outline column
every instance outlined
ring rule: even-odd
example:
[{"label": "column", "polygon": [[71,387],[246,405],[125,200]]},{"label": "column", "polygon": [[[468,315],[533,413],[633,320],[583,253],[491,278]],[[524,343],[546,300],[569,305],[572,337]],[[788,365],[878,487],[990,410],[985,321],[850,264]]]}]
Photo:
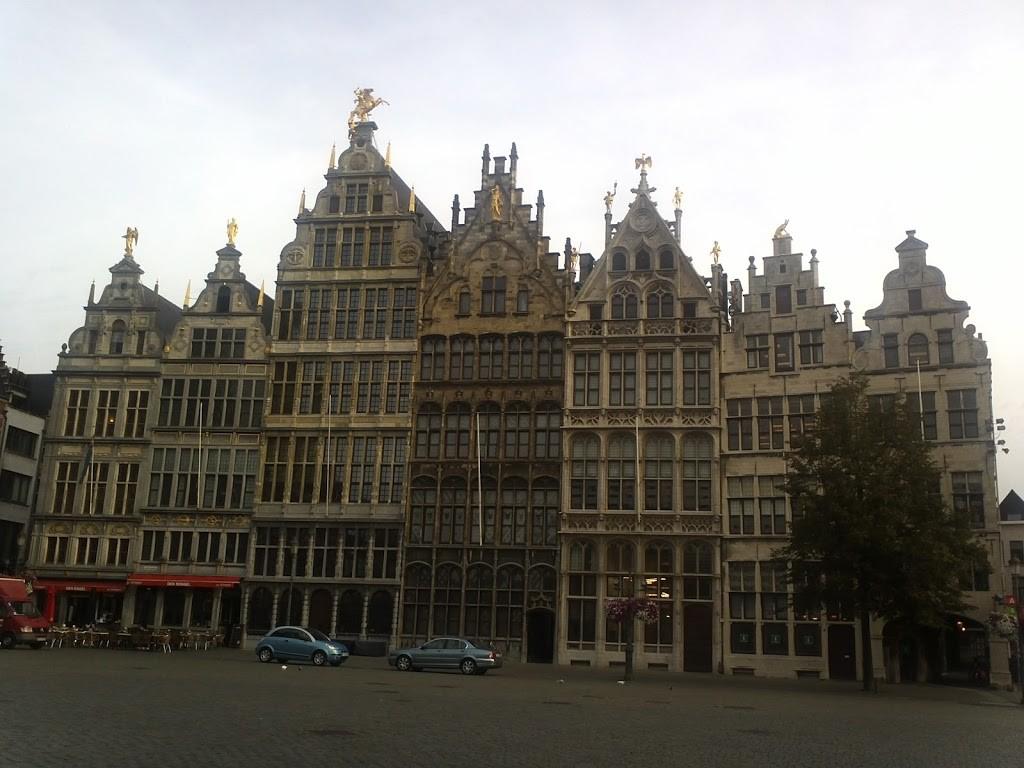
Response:
[{"label": "column", "polygon": [[156,627],[162,627],[164,599],[164,589],[161,588],[156,591],[153,626]]},{"label": "column", "polygon": [[244,648],[246,643],[247,635],[247,622],[249,590],[247,585],[242,587],[241,591],[240,618],[241,636],[239,639],[239,647]]},{"label": "column", "polygon": [[311,594],[310,593],[310,586],[303,586],[303,593],[302,603],[301,626],[308,626],[309,622],[309,611]]},{"label": "column", "polygon": [[217,633],[219,628],[220,622],[222,592],[222,588],[218,587],[214,589],[211,614],[210,627],[212,632]]},{"label": "column", "polygon": [[135,600],[137,591],[137,587],[133,586],[127,586],[123,598],[121,615],[119,620],[122,627],[126,627],[134,623],[134,618]]},{"label": "column", "polygon": [[337,588],[332,589],[332,603],[330,625],[330,631],[328,634],[333,636],[335,633],[337,625],[337,617],[340,594],[340,590]]},{"label": "column", "polygon": [[273,600],[272,605],[271,626],[277,625],[278,608],[280,595],[280,591],[276,584],[273,587]]},{"label": "column", "polygon": [[367,625],[368,611],[370,595],[370,589],[364,587],[363,592],[363,606],[360,629],[360,639],[365,640],[367,635],[366,631]]},{"label": "column", "polygon": [[191,625],[192,612],[193,594],[193,589],[188,589],[185,593],[184,606],[182,624],[184,628],[189,628]]},{"label": "column", "polygon": [[369,533],[367,559],[366,564],[366,578],[372,578],[373,570],[373,566],[374,550],[376,529],[371,528]]}]

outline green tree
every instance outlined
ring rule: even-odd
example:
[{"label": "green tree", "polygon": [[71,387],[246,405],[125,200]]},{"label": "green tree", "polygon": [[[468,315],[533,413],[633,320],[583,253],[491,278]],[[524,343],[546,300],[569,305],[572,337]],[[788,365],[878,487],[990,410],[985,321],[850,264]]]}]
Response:
[{"label": "green tree", "polygon": [[940,626],[944,613],[964,609],[961,579],[967,569],[988,561],[971,528],[971,520],[944,507],[940,491],[940,472],[931,457],[931,447],[923,438],[919,418],[902,399],[885,407],[868,399],[866,376],[856,375],[838,381],[822,402],[814,428],[798,442],[789,458],[786,488],[795,505],[790,543],[775,552],[775,559],[786,563],[796,599],[811,605],[841,605],[855,613],[861,625],[863,688],[869,691],[873,677],[869,619],[872,614],[886,620],[901,618],[925,626]]}]

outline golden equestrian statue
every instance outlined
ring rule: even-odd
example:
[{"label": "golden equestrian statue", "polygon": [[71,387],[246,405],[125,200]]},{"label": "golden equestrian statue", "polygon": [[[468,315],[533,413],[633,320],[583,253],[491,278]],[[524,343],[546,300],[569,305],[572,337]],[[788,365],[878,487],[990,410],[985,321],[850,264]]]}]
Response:
[{"label": "golden equestrian statue", "polygon": [[357,124],[368,121],[370,112],[381,104],[390,105],[387,101],[382,98],[374,98],[372,88],[358,88],[354,90],[355,98],[355,106],[351,112],[348,121],[348,127],[351,134]]},{"label": "golden equestrian statue", "polygon": [[139,236],[137,228],[128,227],[125,234],[121,236],[125,241],[125,249],[124,256],[133,257],[133,252]]}]

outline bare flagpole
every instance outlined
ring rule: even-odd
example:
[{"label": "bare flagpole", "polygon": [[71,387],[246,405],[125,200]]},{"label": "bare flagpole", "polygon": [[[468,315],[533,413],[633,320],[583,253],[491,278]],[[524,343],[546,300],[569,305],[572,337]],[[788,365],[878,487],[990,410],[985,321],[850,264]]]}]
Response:
[{"label": "bare flagpole", "polygon": [[332,457],[331,452],[331,415],[333,403],[333,399],[332,394],[329,389],[328,399],[327,436],[326,441],[327,463],[326,461],[328,475],[326,481],[327,493],[325,499],[325,504],[324,509],[326,518],[331,498],[332,482],[332,476],[333,474],[331,461]]},{"label": "bare flagpole", "polygon": [[919,409],[921,435],[923,440],[926,439],[925,432],[925,428],[923,402],[923,397],[920,366],[920,358],[916,361]]},{"label": "bare flagpole", "polygon": [[479,543],[482,548],[484,541],[483,516],[482,476],[482,465],[480,439],[481,435],[480,424],[480,412],[477,410],[476,428],[477,436],[476,444],[478,477],[478,511]]}]

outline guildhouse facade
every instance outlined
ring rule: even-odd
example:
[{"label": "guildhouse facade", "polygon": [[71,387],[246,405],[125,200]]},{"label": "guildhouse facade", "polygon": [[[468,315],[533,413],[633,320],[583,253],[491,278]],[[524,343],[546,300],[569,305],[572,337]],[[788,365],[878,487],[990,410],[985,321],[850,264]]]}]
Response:
[{"label": "guildhouse facade", "polygon": [[[720,449],[719,350],[723,312],[720,268],[716,264],[707,282],[678,244],[682,211],[677,208],[674,221],[665,221],[657,210],[644,166],[625,219],[613,226],[609,206],[606,250],[569,305],[567,321],[564,448],[559,573],[559,662],[605,665],[621,662],[626,641],[618,624],[604,618],[607,599],[642,595],[658,602],[659,620],[646,626],[636,642],[637,664],[644,666],[711,672],[717,655],[719,563],[722,502],[717,478]],[[590,271],[591,259],[583,257],[583,271]]]},{"label": "guildhouse facade", "polygon": [[304,624],[351,642],[386,642],[391,636],[397,610],[416,341],[420,267],[444,231],[374,145],[375,123],[365,121],[353,126],[348,147],[335,159],[333,149],[324,186],[308,209],[304,193],[296,221],[296,238],[281,250],[267,389],[268,411],[263,429],[261,480],[254,514],[244,596],[243,623],[250,639],[279,624]]},{"label": "guildhouse facade", "polygon": [[518,152],[492,158],[486,145],[472,206],[453,200],[450,231],[446,231],[377,149],[368,112],[381,102],[361,89],[345,150],[331,153],[323,187],[308,207],[303,192],[294,239],[280,251],[275,301],[244,279],[232,229],[196,302],[179,308],[142,284],[129,229],[124,257],[59,356],[26,559],[47,615],[56,622],[85,623],[110,613],[126,624],[218,627],[245,646],[279,624],[306,624],[370,653],[440,635],[461,635],[494,644],[515,660],[602,666],[623,664],[626,637],[605,615],[608,599],[641,595],[658,603],[659,620],[637,628],[636,661],[641,668],[853,680],[863,650],[855,622],[842,605],[800,605],[772,559],[798,513],[784,491],[788,454],[838,377],[863,371],[878,409],[904,398],[920,413],[922,433],[933,444],[947,504],[970,515],[992,566],[965,567],[963,585],[971,608],[933,629],[876,620],[871,628],[876,677],[894,681],[964,681],[984,658],[994,683],[1007,684],[1006,646],[984,624],[1004,581],[997,500],[991,359],[964,302],[949,298],[942,273],[926,261],[927,245],[909,231],[863,330],[855,331],[850,301],[841,310],[826,299],[815,250],[807,260],[781,225],[760,267],[751,256],[745,283],[722,272],[717,245],[705,270],[682,250],[681,194],[669,220],[660,215],[645,156],[638,159],[639,180],[623,219],[613,222],[614,192],[606,196],[604,251],[597,260],[566,245],[564,255],[549,251],[542,192],[530,206],[518,184]]},{"label": "guildhouse facade", "polygon": [[415,642],[439,634],[460,634],[494,643],[515,659],[551,661],[555,650],[558,530],[560,487],[564,314],[571,281],[569,273],[558,268],[558,253],[548,253],[548,239],[543,232],[544,194],[538,193],[535,218],[517,183],[517,152],[514,143],[509,157],[491,157],[485,145],[481,175],[473,206],[461,211],[457,195],[453,203],[451,238],[424,271],[416,387],[413,395],[415,419],[405,533],[403,584],[399,643]]}]

